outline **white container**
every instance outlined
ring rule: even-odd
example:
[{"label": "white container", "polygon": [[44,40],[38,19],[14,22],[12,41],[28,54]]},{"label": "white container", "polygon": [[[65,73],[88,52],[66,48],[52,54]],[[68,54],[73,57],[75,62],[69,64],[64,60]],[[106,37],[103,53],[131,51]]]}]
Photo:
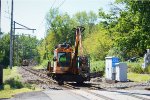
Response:
[{"label": "white container", "polygon": [[116,65],[116,79],[117,81],[126,82],[127,80],[127,64],[125,63],[120,63]]},{"label": "white container", "polygon": [[105,65],[105,78],[109,80],[115,80],[116,75],[115,64],[116,63],[120,62],[119,61],[117,57],[106,57],[105,60],[106,58]]}]

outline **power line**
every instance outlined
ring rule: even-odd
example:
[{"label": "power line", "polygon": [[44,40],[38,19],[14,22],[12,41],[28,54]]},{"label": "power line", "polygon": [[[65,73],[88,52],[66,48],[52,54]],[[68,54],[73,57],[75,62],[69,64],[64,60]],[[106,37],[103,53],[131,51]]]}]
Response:
[{"label": "power line", "polygon": [[52,8],[54,5],[56,1],[57,0],[55,0],[52,5],[50,9],[52,9]]},{"label": "power line", "polygon": [[[38,30],[42,28],[40,27],[44,25],[41,24],[43,24],[45,20],[45,16],[42,21],[37,29]],[[58,0],[54,0],[54,1],[51,6],[50,9],[51,10],[56,2]]]},{"label": "power line", "polygon": [[5,11],[3,11],[3,13],[8,15],[7,19],[8,17],[10,19],[11,14],[9,8],[10,8],[8,2],[8,0],[7,0],[6,5],[7,6]]},{"label": "power line", "polygon": [[8,0],[7,1],[7,5],[8,11],[7,11],[10,15],[10,11],[9,8],[10,8],[8,2]]},{"label": "power line", "polygon": [[58,9],[64,4],[66,0],[63,0],[61,4],[57,7]]}]

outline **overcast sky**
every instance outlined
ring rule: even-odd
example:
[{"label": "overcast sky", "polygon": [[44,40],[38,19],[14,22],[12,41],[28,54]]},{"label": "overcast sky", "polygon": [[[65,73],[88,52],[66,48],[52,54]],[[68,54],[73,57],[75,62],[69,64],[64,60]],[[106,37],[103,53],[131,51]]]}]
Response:
[{"label": "overcast sky", "polygon": [[[33,33],[32,31],[18,30],[16,30],[16,34],[21,33],[32,34],[33,36],[37,36],[39,39],[44,37],[45,31],[45,19],[44,19],[46,14],[52,6],[52,8],[53,8],[61,6],[59,8],[61,12],[66,12],[70,15],[72,15],[80,11],[85,11],[90,12],[88,11],[93,11],[96,13],[98,13],[98,9],[101,8],[103,8],[107,12],[110,7],[110,3],[116,1],[114,0],[14,0],[14,21],[15,21],[26,26],[30,28],[34,28],[37,30]],[[2,32],[4,32],[6,33],[10,31],[10,11],[11,5],[10,7],[11,1],[12,0],[2,0]]]}]

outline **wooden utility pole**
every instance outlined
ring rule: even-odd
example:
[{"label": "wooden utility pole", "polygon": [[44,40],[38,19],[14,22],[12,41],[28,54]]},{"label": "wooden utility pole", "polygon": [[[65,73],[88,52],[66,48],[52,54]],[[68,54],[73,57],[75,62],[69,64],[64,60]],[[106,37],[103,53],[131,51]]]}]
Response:
[{"label": "wooden utility pole", "polygon": [[13,0],[12,0],[11,7],[11,23],[10,36],[10,69],[12,69],[13,61]]},{"label": "wooden utility pole", "polygon": [[1,0],[0,1],[0,35],[1,33]]},{"label": "wooden utility pole", "polygon": [[[0,65],[0,88],[3,84],[3,66]],[[1,36],[1,0],[0,1],[0,34]],[[0,38],[1,38],[2,37],[0,37]]]}]

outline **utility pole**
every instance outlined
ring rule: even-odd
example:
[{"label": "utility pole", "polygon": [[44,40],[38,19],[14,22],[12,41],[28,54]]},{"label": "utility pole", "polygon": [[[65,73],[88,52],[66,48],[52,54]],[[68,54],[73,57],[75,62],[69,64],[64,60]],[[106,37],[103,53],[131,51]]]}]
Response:
[{"label": "utility pole", "polygon": [[1,0],[0,1],[0,39],[2,34],[1,29],[1,15],[2,17],[1,13],[2,15],[1,10]]},{"label": "utility pole", "polygon": [[11,7],[11,23],[10,36],[10,69],[12,69],[13,61],[13,42],[12,44],[13,40],[13,0],[12,0]]},{"label": "utility pole", "polygon": [[1,0],[0,1],[0,35],[1,33]]},{"label": "utility pole", "polygon": [[[3,83],[3,66],[0,65],[0,89],[2,87]],[[1,34],[1,0],[0,1],[0,36]],[[1,35],[0,37],[1,39]]]}]

